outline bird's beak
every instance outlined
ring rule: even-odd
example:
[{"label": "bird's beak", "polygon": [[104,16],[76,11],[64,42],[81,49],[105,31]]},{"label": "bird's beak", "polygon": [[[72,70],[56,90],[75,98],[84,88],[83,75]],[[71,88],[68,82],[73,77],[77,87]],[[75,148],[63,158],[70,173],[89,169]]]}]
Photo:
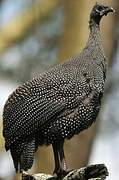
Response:
[{"label": "bird's beak", "polygon": [[107,16],[107,14],[111,12],[114,13],[116,11],[111,7],[107,7],[107,8],[100,12],[100,16],[105,16],[103,15]]}]

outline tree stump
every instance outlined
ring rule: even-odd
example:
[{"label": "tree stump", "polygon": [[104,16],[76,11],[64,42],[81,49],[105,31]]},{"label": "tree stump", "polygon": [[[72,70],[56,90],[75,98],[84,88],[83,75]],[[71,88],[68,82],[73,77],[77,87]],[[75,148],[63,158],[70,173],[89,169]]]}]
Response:
[{"label": "tree stump", "polygon": [[[94,165],[90,165],[86,167],[81,167],[83,168],[73,170],[68,173],[62,180],[102,180],[106,179],[106,176],[108,176],[108,172],[107,167],[103,164],[96,164]],[[41,173],[37,174],[29,174],[25,172],[22,175],[22,180],[57,180],[59,179],[51,175]]]}]

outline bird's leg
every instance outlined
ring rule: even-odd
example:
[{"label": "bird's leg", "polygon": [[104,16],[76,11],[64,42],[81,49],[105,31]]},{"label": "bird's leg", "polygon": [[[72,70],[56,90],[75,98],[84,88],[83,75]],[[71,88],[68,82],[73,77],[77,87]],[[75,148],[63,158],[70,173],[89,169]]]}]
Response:
[{"label": "bird's leg", "polygon": [[54,174],[55,174],[59,177],[63,177],[70,171],[67,170],[67,166],[66,162],[63,148],[64,142],[59,142],[61,143],[54,143],[53,146],[54,155],[55,163],[55,167]]},{"label": "bird's leg", "polygon": [[68,170],[66,161],[64,151],[63,145],[64,147],[64,142],[63,141],[59,143],[58,146],[58,150],[59,154],[60,162],[61,169],[65,172],[67,172],[67,170]]},{"label": "bird's leg", "polygon": [[54,156],[55,164],[55,168],[53,174],[57,174],[58,170],[59,172],[60,166],[59,154],[57,146],[57,143],[53,143],[52,145],[53,147]]}]

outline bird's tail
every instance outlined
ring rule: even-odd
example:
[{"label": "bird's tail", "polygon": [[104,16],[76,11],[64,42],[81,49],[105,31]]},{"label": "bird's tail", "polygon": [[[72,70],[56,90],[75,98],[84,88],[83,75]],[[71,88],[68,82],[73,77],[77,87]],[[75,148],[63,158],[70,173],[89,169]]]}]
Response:
[{"label": "bird's tail", "polygon": [[14,166],[16,170],[16,172],[22,172],[23,170],[26,171],[32,167],[34,159],[34,153],[36,150],[35,138],[31,139],[33,140],[23,142],[18,144],[11,147],[10,149],[14,164]]}]

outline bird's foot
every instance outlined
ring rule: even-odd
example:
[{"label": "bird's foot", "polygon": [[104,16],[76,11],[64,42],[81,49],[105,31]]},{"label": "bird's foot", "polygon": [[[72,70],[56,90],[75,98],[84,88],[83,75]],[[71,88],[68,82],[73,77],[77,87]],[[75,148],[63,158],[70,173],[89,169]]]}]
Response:
[{"label": "bird's foot", "polygon": [[72,171],[72,170],[67,169],[63,169],[59,168],[60,169],[54,170],[53,175],[57,180],[62,180],[68,173]]}]

